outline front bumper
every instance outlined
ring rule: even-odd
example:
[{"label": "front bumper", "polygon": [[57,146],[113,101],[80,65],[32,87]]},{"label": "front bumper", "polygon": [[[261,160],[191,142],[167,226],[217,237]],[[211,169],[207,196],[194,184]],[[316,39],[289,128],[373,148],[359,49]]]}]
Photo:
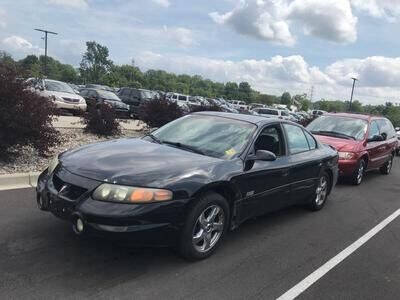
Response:
[{"label": "front bumper", "polygon": [[358,166],[358,160],[339,160],[339,176],[341,177],[345,177],[352,176],[357,168]]},{"label": "front bumper", "polygon": [[58,101],[54,101],[55,104],[58,109],[62,109],[72,111],[86,111],[87,109],[87,104],[85,103],[70,103]]},{"label": "front bumper", "polygon": [[51,212],[56,216],[75,224],[78,218],[83,222],[83,229],[82,233],[96,236],[133,242],[140,245],[175,245],[185,219],[184,214],[186,205],[189,200],[175,200],[161,203],[139,204],[123,204],[93,200],[91,196],[93,190],[103,182],[96,181],[75,175],[61,167],[57,167],[52,176],[45,171],[39,176],[37,188],[37,197],[42,201],[44,209]]}]

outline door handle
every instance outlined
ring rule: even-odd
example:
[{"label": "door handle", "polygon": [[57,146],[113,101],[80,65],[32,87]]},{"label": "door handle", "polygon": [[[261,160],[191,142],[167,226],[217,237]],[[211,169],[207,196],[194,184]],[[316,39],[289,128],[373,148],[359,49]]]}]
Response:
[{"label": "door handle", "polygon": [[284,177],[287,177],[289,175],[289,171],[287,170],[283,170],[285,171],[281,171],[281,175]]}]

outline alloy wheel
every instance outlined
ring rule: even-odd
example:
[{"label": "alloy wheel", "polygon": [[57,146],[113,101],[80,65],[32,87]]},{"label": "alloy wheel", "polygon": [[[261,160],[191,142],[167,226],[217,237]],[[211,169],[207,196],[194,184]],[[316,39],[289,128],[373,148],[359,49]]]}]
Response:
[{"label": "alloy wheel", "polygon": [[317,206],[321,206],[325,201],[327,196],[328,190],[328,181],[326,177],[327,176],[322,176],[319,181],[319,183],[316,192],[316,197],[315,202]]},{"label": "alloy wheel", "polygon": [[389,174],[392,168],[393,164],[393,157],[391,157],[391,158],[387,163],[386,168],[387,174]]},{"label": "alloy wheel", "polygon": [[357,173],[357,184],[360,184],[362,181],[364,173],[364,164],[362,163],[361,162]]},{"label": "alloy wheel", "polygon": [[194,227],[192,237],[192,242],[195,249],[199,252],[205,253],[212,249],[216,245],[218,241],[221,237],[224,230],[225,222],[225,215],[224,210],[219,206],[214,204],[205,208],[198,218]]}]

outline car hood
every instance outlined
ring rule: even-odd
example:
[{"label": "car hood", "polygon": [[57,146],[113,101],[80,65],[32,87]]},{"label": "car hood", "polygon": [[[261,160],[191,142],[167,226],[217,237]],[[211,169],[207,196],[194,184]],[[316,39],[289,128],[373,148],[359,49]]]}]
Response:
[{"label": "car hood", "polygon": [[103,100],[109,103],[113,106],[120,109],[129,109],[129,106],[121,101],[110,99],[105,99]]},{"label": "car hood", "polygon": [[84,98],[82,96],[75,94],[63,92],[49,91],[45,90],[47,91],[43,91],[43,94],[48,97],[53,96],[61,97],[62,98],[66,98],[75,99],[84,100]]},{"label": "car hood", "polygon": [[161,187],[165,188],[178,185],[183,182],[192,184],[201,183],[203,184],[214,180],[215,176],[219,177],[225,172],[220,167],[230,161],[227,161],[186,151],[173,147],[155,143],[139,139],[118,139],[84,146],[64,153],[60,157],[61,165],[67,170],[72,173],[92,179],[101,181],[134,186]]},{"label": "car hood", "polygon": [[314,134],[314,135],[321,143],[329,145],[333,147],[338,151],[347,152],[345,151],[351,152],[358,151],[359,148],[361,143],[362,142],[348,139],[337,138],[337,137],[326,136]]}]

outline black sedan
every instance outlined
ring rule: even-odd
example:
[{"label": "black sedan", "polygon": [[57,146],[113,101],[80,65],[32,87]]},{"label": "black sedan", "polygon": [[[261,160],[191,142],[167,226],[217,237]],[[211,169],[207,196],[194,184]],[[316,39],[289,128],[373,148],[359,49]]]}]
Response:
[{"label": "black sedan", "polygon": [[101,89],[85,88],[80,91],[80,94],[86,101],[88,108],[89,109],[93,107],[97,107],[99,104],[104,103],[108,104],[113,107],[118,117],[129,117],[130,113],[130,108],[128,104],[123,103],[121,99],[113,92]]},{"label": "black sedan", "polygon": [[125,237],[142,244],[176,245],[184,257],[198,259],[207,257],[217,248],[226,232],[238,226],[247,219],[292,205],[304,205],[315,211],[323,207],[329,194],[336,183],[338,174],[338,153],[331,148],[321,144],[304,128],[294,123],[278,119],[247,115],[213,112],[204,112],[187,115],[160,128],[151,134],[140,139],[128,138],[92,144],[60,154],[39,177],[37,188],[37,198],[39,209],[51,211],[54,215],[72,222],[74,231],[78,234],[99,234],[103,236]]}]

